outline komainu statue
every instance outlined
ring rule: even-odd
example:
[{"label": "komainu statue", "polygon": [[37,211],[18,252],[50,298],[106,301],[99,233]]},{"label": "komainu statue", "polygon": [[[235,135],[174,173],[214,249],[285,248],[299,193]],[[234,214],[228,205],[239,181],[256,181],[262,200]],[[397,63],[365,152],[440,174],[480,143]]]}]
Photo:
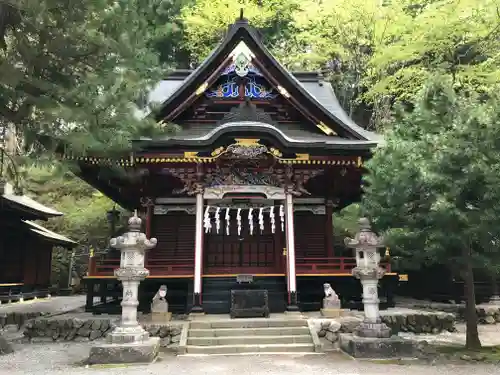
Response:
[{"label": "komainu statue", "polygon": [[323,309],[327,310],[332,309],[340,309],[341,305],[340,299],[333,289],[329,283],[325,283],[323,284],[325,296],[323,300]]},{"label": "komainu statue", "polygon": [[171,315],[168,311],[168,306],[169,308],[168,302],[166,298],[167,292],[167,285],[161,285],[159,289],[155,295],[152,300],[151,307],[151,312],[154,320],[170,320]]}]

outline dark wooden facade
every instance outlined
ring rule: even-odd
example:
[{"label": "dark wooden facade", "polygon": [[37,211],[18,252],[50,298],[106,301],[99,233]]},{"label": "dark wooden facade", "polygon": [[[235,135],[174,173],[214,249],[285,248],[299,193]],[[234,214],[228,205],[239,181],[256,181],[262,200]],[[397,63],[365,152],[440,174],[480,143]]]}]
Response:
[{"label": "dark wooden facade", "polygon": [[48,296],[51,274],[52,250],[54,246],[60,246],[70,248],[76,245],[74,241],[46,229],[31,220],[47,220],[52,217],[60,216],[63,214],[44,206],[21,194],[15,194],[8,184],[2,184],[0,198],[0,219],[2,230],[0,238],[0,302],[5,302],[36,297]]},{"label": "dark wooden facade", "polygon": [[[359,282],[350,275],[355,262],[353,257],[345,257],[333,247],[332,213],[360,199],[363,164],[380,140],[379,136],[356,125],[342,109],[329,83],[316,73],[290,73],[276,61],[262,43],[259,33],[243,19],[231,25],[222,42],[195,71],[176,71],[160,83],[151,93],[149,101],[160,103],[160,110],[151,115],[160,123],[176,123],[181,132],[161,138],[133,140],[130,152],[117,159],[95,156],[80,157],[63,153],[62,157],[72,161],[79,176],[126,208],[142,210],[147,235],[158,238],[158,246],[148,253],[145,266],[150,270],[150,276],[142,285],[142,307],[147,310],[148,301],[160,284],[167,283],[174,310],[181,312],[189,310],[193,303],[208,312],[228,312],[229,292],[238,274],[253,274],[256,287],[266,287],[277,302],[270,309],[281,312],[294,298],[302,309],[320,308],[323,282],[330,282],[346,302],[360,299]],[[91,261],[87,282],[89,286],[88,310],[111,311],[108,305],[93,306],[93,295],[101,295],[101,303],[120,294],[112,272],[119,264],[118,256],[110,254]],[[197,242],[197,209],[201,193],[204,207],[211,206],[210,221],[215,225],[214,209],[220,208],[220,233],[212,229]],[[287,216],[286,227],[281,231],[278,215],[275,232],[270,227],[270,208],[292,207],[292,214]],[[384,287],[395,284],[397,277],[386,263],[388,273],[382,283]],[[241,234],[236,232],[236,213],[240,207],[244,223]],[[257,210],[265,207],[266,225],[260,231]],[[229,208],[231,231],[225,232],[226,223],[224,211]],[[257,233],[249,233],[251,220]],[[392,303],[390,288],[386,288],[388,300]],[[255,210],[253,218],[248,218],[250,208]],[[197,272],[201,272],[201,281],[197,284]],[[202,256],[197,261],[197,250]]]}]

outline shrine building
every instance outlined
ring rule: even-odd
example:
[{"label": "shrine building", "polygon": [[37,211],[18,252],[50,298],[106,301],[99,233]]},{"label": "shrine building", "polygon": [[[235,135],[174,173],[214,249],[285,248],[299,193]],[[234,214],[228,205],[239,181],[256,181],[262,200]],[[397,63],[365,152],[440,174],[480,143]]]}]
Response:
[{"label": "shrine building", "polygon": [[[147,253],[145,264],[151,275],[140,286],[140,310],[147,312],[151,299],[162,283],[168,286],[168,299],[173,312],[228,313],[230,308],[230,290],[236,288],[243,279],[252,281],[249,286],[268,290],[270,312],[319,310],[323,294],[323,283],[330,283],[345,304],[362,297],[359,281],[350,274],[355,265],[354,254],[334,246],[332,213],[360,200],[363,164],[382,137],[355,124],[341,107],[330,84],[315,72],[289,72],[274,58],[263,44],[259,32],[242,18],[229,27],[223,40],[197,69],[174,71],[151,92],[150,101],[160,103],[159,110],[149,113],[160,123],[179,125],[180,131],[156,139],[144,138],[133,140],[131,150],[119,158],[63,156],[74,161],[77,175],[127,209],[141,211],[147,236],[158,238],[158,245]],[[88,288],[87,311],[108,312],[119,308],[118,301],[121,291],[113,273],[120,263],[119,254],[111,252],[103,256],[92,258],[86,280]],[[392,304],[392,289],[397,283],[397,276],[386,263],[387,273],[381,282],[381,296]],[[100,303],[94,302],[94,297],[100,297]]]},{"label": "shrine building", "polygon": [[46,297],[49,293],[49,288],[51,284],[52,250],[57,246],[67,249],[71,249],[77,246],[76,242],[64,236],[49,230],[34,221],[46,221],[52,218],[62,216],[61,212],[45,206],[14,189],[11,185],[5,182],[0,175],[0,220],[2,224],[2,231],[0,237],[0,303],[17,301],[39,297]]}]

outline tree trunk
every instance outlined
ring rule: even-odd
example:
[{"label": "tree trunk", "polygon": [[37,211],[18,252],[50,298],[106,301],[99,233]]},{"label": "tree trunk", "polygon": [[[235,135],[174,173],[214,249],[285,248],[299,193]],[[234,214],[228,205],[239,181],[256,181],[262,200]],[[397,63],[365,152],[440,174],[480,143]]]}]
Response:
[{"label": "tree trunk", "polygon": [[464,273],[465,299],[466,301],[465,313],[466,325],[466,349],[477,349],[481,348],[481,343],[479,338],[477,317],[475,297],[474,279],[471,255],[471,249],[463,249]]}]

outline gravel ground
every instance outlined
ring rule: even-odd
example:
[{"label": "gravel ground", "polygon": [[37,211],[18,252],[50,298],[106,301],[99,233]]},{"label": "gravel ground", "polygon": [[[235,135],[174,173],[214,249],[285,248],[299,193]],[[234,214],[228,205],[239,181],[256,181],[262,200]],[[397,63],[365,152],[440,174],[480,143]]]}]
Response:
[{"label": "gravel ground", "polygon": [[28,375],[32,374],[41,375],[96,375],[100,374],[111,375],[162,375],[166,374],[185,375],[293,375],[297,374],[304,375],[388,375],[499,375],[499,367],[480,364],[468,365],[453,365],[439,366],[381,364],[363,361],[355,361],[335,353],[299,357],[291,355],[255,356],[176,357],[170,354],[163,354],[159,361],[151,365],[143,366],[111,367],[100,367],[88,368],[82,367],[78,363],[87,357],[90,345],[86,343],[57,344],[48,344],[19,345],[15,353],[0,357],[0,375]]},{"label": "gravel ground", "polygon": [[65,296],[46,298],[34,300],[30,300],[20,303],[4,304],[0,305],[0,313],[14,313],[42,312],[51,314],[58,314],[77,309],[85,306],[86,295],[78,295],[76,296]]}]

